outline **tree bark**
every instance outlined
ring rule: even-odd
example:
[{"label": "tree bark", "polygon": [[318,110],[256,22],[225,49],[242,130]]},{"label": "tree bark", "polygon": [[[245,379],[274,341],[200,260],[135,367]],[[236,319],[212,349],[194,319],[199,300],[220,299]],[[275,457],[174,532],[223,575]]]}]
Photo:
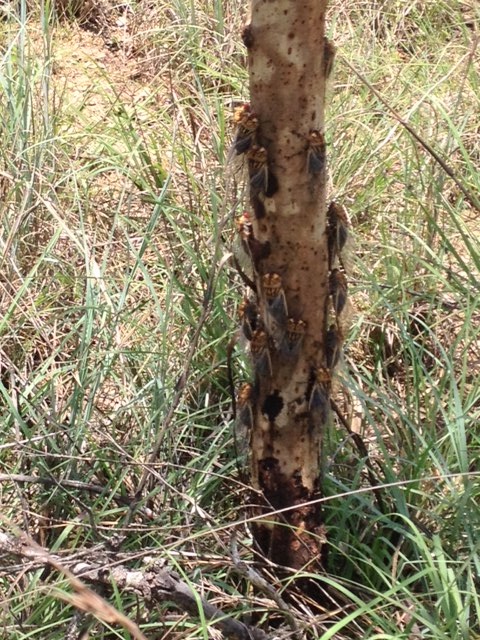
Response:
[{"label": "tree bark", "polygon": [[252,0],[250,21],[241,35],[247,48],[251,103],[236,110],[237,135],[234,144],[237,154],[245,154],[249,178],[251,212],[241,217],[238,228],[245,249],[251,257],[254,291],[243,305],[242,326],[250,347],[254,370],[253,383],[242,388],[238,398],[240,421],[247,423],[251,433],[251,475],[253,487],[261,491],[264,500],[255,513],[291,508],[254,524],[253,533],[258,546],[274,562],[294,568],[319,568],[324,550],[325,534],[319,504],[304,505],[321,496],[322,435],[329,418],[331,372],[337,362],[342,339],[338,314],[346,289],[338,284],[334,274],[335,252],[340,253],[339,228],[327,223],[326,190],[326,147],[324,135],[324,114],[327,79],[332,67],[335,48],[324,36],[327,0]]}]

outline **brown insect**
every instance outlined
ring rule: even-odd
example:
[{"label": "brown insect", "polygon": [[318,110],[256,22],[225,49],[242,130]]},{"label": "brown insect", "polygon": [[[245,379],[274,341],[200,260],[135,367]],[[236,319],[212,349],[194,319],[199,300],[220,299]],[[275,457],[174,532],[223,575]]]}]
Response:
[{"label": "brown insect", "polygon": [[253,190],[265,191],[268,185],[268,156],[266,148],[255,144],[256,145],[251,146],[247,154],[249,169],[250,184]]},{"label": "brown insect", "polygon": [[234,424],[234,446],[236,455],[238,472],[242,481],[247,482],[247,476],[245,472],[245,467],[247,463],[249,452],[250,431],[253,425],[254,418],[253,409],[254,395],[255,393],[253,384],[247,383],[243,383],[239,389],[236,398],[236,406],[238,410]]},{"label": "brown insect", "polygon": [[271,375],[272,371],[271,359],[269,349],[269,340],[268,335],[264,329],[257,329],[253,332],[250,344],[251,353],[254,365],[257,372],[260,376],[263,376],[269,374]]},{"label": "brown insect", "polygon": [[233,116],[233,121],[235,125],[239,125],[248,117],[253,114],[250,103],[245,102],[245,103],[234,102],[232,106],[234,107]]},{"label": "brown insect", "polygon": [[240,423],[250,428],[253,423],[253,416],[252,407],[254,391],[254,386],[250,383],[245,383],[240,386],[237,395],[237,399],[238,419]]},{"label": "brown insect", "polygon": [[323,367],[319,367],[313,374],[313,385],[309,400],[309,408],[311,415],[314,426],[327,424],[330,408],[331,376],[329,371]]},{"label": "brown insect", "polygon": [[336,53],[336,48],[333,44],[329,39],[325,37],[324,42],[323,62],[324,68],[325,78],[327,81],[332,72]]},{"label": "brown insect", "polygon": [[345,273],[339,269],[335,268],[330,272],[329,281],[329,293],[332,298],[333,307],[337,316],[337,319],[345,307],[347,300],[347,293],[348,285]]},{"label": "brown insect", "polygon": [[262,276],[262,291],[263,291],[268,312],[279,324],[283,324],[288,314],[287,304],[281,277],[278,273],[270,272],[272,273],[267,273]]},{"label": "brown insect", "polygon": [[250,239],[254,237],[253,232],[253,227],[250,214],[246,211],[237,218],[235,222],[237,230],[245,250],[247,250],[248,242]]},{"label": "brown insect", "polygon": [[248,212],[246,212],[237,218],[235,222],[239,241],[234,243],[232,260],[237,271],[244,284],[255,292],[257,291],[255,283],[252,279],[252,267],[251,260],[252,258],[250,245],[253,240],[253,229]]},{"label": "brown insect", "polygon": [[269,168],[268,163],[268,154],[265,147],[253,143],[247,152],[248,166],[250,184],[253,198],[258,197],[259,192],[268,197],[272,197],[278,189],[278,183],[276,178]]},{"label": "brown insect", "polygon": [[234,143],[234,147],[237,155],[244,153],[250,149],[255,139],[259,124],[257,116],[252,111],[249,103],[245,103],[240,106],[236,107],[233,117],[233,121],[237,128]]},{"label": "brown insect", "polygon": [[262,276],[262,280],[263,290],[268,304],[270,304],[279,297],[283,295],[283,291],[282,280],[281,276],[277,273],[271,272],[273,273],[267,273]]},{"label": "brown insect", "polygon": [[343,341],[343,336],[341,330],[336,326],[332,324],[326,333],[325,340],[325,360],[327,369],[333,370],[339,361],[342,349]]},{"label": "brown insect", "polygon": [[348,230],[349,224],[348,215],[344,206],[332,201],[329,206],[327,212],[327,237],[329,264],[331,270],[337,256],[341,261],[341,254],[347,242],[349,234]]},{"label": "brown insect", "polygon": [[288,318],[284,335],[280,348],[281,353],[288,358],[296,357],[299,351],[306,332],[306,323],[302,320],[296,320],[293,318]]},{"label": "brown insect", "polygon": [[239,305],[239,313],[242,332],[247,340],[251,340],[254,332],[258,327],[259,323],[258,308],[255,302],[245,297]]},{"label": "brown insect", "polygon": [[326,161],[326,144],[324,134],[317,130],[312,130],[308,135],[307,164],[308,170],[310,174],[315,175],[319,174],[324,168]]},{"label": "brown insect", "polygon": [[245,212],[237,218],[236,225],[243,250],[251,257],[254,266],[257,266],[259,261],[266,258],[270,253],[270,244],[267,240],[264,244],[255,238],[251,218],[249,212]]}]

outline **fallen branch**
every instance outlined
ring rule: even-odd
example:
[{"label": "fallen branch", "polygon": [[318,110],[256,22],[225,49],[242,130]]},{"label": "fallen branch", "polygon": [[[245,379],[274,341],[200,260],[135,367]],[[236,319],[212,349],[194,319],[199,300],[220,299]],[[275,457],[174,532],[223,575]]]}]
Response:
[{"label": "fallen branch", "polygon": [[75,593],[70,596],[57,592],[56,595],[81,610],[92,614],[106,622],[118,624],[130,632],[136,640],[147,640],[135,623],[119,612],[84,583],[101,585],[103,589],[111,590],[114,583],[119,591],[133,592],[143,598],[144,602],[156,604],[170,602],[191,615],[198,616],[201,609],[206,619],[219,627],[226,636],[240,640],[267,640],[268,636],[263,631],[249,626],[225,615],[222,611],[199,596],[175,573],[164,568],[163,563],[157,562],[143,570],[129,568],[105,556],[104,552],[92,550],[90,561],[79,561],[69,562],[67,558],[61,558],[38,545],[25,534],[15,536],[0,530],[0,553],[23,558],[31,563],[33,569],[43,566],[50,566],[67,578]]}]

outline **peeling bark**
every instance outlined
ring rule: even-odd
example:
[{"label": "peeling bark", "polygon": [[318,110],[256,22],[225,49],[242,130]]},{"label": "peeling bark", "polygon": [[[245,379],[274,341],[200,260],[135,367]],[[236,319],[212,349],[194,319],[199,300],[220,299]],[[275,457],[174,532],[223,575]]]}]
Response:
[{"label": "peeling bark", "polygon": [[254,320],[249,319],[251,352],[254,368],[254,379],[248,400],[251,435],[251,475],[254,488],[260,489],[264,497],[264,511],[292,507],[289,511],[254,525],[254,536],[261,550],[275,562],[297,569],[319,567],[324,550],[325,534],[319,505],[294,507],[321,496],[321,462],[322,436],[330,411],[330,376],[341,349],[342,335],[337,317],[343,309],[347,286],[340,274],[330,274],[340,252],[336,242],[337,229],[328,224],[326,201],[326,146],[324,134],[324,115],[326,84],[333,65],[334,47],[324,36],[326,0],[252,0],[250,21],[241,34],[248,53],[251,102],[236,112],[237,136],[234,144],[237,154],[245,154],[250,184],[249,236],[243,239],[252,262],[254,289],[250,302],[258,310]]}]

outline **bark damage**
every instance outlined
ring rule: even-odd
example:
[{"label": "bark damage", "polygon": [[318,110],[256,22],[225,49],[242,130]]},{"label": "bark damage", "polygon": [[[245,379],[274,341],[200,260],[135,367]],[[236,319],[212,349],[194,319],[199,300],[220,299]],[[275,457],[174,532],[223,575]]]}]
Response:
[{"label": "bark damage", "polygon": [[244,154],[249,176],[251,209],[237,223],[242,243],[252,262],[253,291],[243,304],[242,327],[250,346],[254,369],[253,384],[244,386],[242,398],[239,394],[240,418],[251,430],[251,483],[264,494],[263,513],[294,507],[254,525],[254,536],[262,551],[277,563],[296,568],[314,568],[321,560],[325,537],[319,505],[304,505],[320,496],[322,433],[328,420],[331,372],[337,362],[342,340],[338,317],[343,291],[336,291],[332,308],[332,288],[342,277],[330,277],[340,252],[337,228],[327,223],[326,190],[326,147],[324,135],[325,84],[333,63],[334,47],[324,36],[326,0],[252,0],[250,21],[242,35],[248,54],[251,103],[236,110],[237,137],[234,144],[238,155]]}]

